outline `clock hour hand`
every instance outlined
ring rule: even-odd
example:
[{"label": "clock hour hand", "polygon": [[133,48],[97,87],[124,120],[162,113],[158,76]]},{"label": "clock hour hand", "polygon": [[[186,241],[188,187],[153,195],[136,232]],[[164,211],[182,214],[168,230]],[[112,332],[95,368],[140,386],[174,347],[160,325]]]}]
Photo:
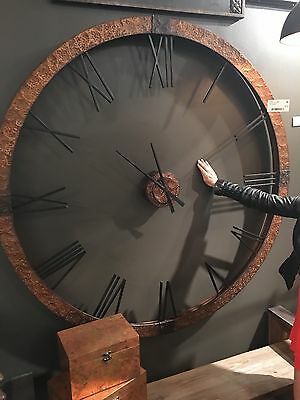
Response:
[{"label": "clock hour hand", "polygon": [[164,188],[164,186],[150,175],[146,173],[141,169],[133,162],[127,158],[127,157],[117,150],[116,149],[116,153],[126,160],[126,161],[140,172],[146,177],[160,188],[164,192],[169,194],[171,198],[175,201],[182,207],[184,206],[184,202],[179,198],[167,189]]},{"label": "clock hour hand", "polygon": [[159,164],[157,156],[152,143],[150,143],[150,144],[152,151],[156,164],[159,174],[161,183],[164,187],[167,200],[171,213],[174,213],[175,211],[174,206],[172,202],[171,198],[167,190],[168,190],[168,186],[167,186],[163,176],[162,171]]}]

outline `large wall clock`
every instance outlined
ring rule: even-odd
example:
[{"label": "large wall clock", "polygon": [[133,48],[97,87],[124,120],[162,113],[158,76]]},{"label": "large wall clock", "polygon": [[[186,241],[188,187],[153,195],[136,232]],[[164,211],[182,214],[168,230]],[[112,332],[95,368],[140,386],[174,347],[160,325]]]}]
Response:
[{"label": "large wall clock", "polygon": [[227,199],[218,198],[203,184],[194,164],[199,157],[210,159],[221,177],[283,195],[287,194],[288,154],[283,124],[279,113],[268,115],[265,105],[272,97],[269,89],[257,71],[236,49],[212,33],[184,21],[158,16],[144,16],[117,20],[87,29],[60,46],[34,71],[17,93],[8,110],[1,128],[1,215],[0,220],[1,242],[13,267],[34,295],[51,310],[72,323],[78,324],[119,311],[123,313],[143,337],[178,330],[209,316],[232,299],[251,279],[264,261],[278,232],[280,220],[254,210],[247,209]]}]

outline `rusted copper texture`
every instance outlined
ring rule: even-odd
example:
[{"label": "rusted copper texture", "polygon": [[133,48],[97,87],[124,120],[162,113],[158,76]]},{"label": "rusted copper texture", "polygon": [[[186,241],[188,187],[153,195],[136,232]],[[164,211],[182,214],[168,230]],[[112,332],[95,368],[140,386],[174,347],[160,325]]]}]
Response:
[{"label": "rusted copper texture", "polygon": [[[165,192],[152,181],[149,180],[145,185],[145,189],[146,195],[150,202],[157,207],[164,207],[168,205],[168,201]],[[178,196],[180,192],[180,185],[178,180],[175,175],[171,172],[167,171],[168,172],[162,173],[164,180],[165,184],[173,195]],[[158,172],[152,172],[150,175],[156,180],[160,181],[160,176]]]},{"label": "rusted copper texture", "polygon": [[67,398],[78,400],[99,392],[109,389],[115,386],[128,381],[140,375],[139,340],[138,334],[130,325],[120,313],[116,315],[58,332],[58,336],[60,347],[60,364],[63,371],[63,377],[68,383],[67,387],[69,392]]},{"label": "rusted copper texture", "polygon": [[115,386],[109,389],[99,392],[87,397],[81,398],[75,397],[71,397],[71,395],[68,391],[69,382],[63,374],[59,374],[53,377],[48,383],[48,392],[49,400],[119,400],[147,400],[147,392],[146,371],[140,367],[140,374],[134,378],[123,383]]},{"label": "rusted copper texture", "polygon": [[[50,80],[68,63],[81,54],[96,46],[114,39],[127,36],[154,32],[182,37],[204,45],[222,56],[244,75],[258,94],[266,107],[268,100],[273,99],[269,89],[262,77],[244,56],[221,38],[206,30],[184,21],[168,18],[154,24],[151,16],[142,16],[123,19],[106,23],[87,29],[63,44],[50,55],[32,74],[22,86],[13,100],[6,114],[0,132],[0,182],[1,194],[9,195],[9,179],[14,149],[22,126],[29,111],[40,93]],[[182,328],[210,315],[235,297],[251,279],[262,264],[270,250],[278,232],[281,221],[281,217],[274,217],[267,235],[255,257],[251,261],[245,270],[232,285],[215,297],[209,299],[203,303],[192,307],[176,318],[161,322],[153,321],[133,325],[141,336],[152,336]],[[0,231],[1,243],[11,264],[33,294],[51,310],[67,320],[75,324],[86,322],[94,318],[67,303],[48,288],[30,266],[14,228],[12,216],[0,216]],[[286,137],[283,122],[279,113],[271,113],[270,117],[275,133],[274,141],[277,143],[279,172],[289,170],[288,150]],[[287,195],[287,183],[281,179],[279,186],[279,195]]]},{"label": "rusted copper texture", "polygon": [[116,399],[122,392],[123,398],[146,400],[146,372],[140,368],[139,345],[139,337],[137,333],[120,313],[106,318],[77,326],[58,332],[61,372],[48,382],[49,399],[77,400],[86,399]]}]

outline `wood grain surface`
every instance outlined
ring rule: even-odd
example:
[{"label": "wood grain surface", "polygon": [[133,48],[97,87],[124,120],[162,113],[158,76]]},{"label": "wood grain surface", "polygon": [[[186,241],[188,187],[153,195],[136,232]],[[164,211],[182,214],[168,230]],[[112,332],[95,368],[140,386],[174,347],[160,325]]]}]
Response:
[{"label": "wood grain surface", "polygon": [[148,385],[148,400],[196,400],[200,399],[204,400],[229,400],[236,399],[240,400],[263,399],[267,395],[271,393],[279,393],[284,390],[290,389],[293,382],[293,373],[292,356],[288,342],[285,341],[238,355],[157,381]]}]

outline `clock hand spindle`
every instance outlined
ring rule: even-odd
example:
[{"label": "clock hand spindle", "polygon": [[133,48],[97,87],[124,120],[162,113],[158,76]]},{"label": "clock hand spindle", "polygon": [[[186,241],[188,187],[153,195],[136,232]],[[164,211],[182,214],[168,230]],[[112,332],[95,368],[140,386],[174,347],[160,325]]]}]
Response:
[{"label": "clock hand spindle", "polygon": [[133,162],[127,158],[127,157],[117,150],[116,149],[116,153],[126,160],[126,161],[140,172],[151,181],[155,184],[166,193],[168,192],[168,193],[172,199],[178,203],[181,207],[183,207],[185,203],[179,198],[167,189],[164,188],[164,186],[150,175],[146,173],[141,169]]},{"label": "clock hand spindle", "polygon": [[170,208],[171,213],[174,213],[175,211],[174,206],[172,202],[171,198],[168,192],[167,193],[168,187],[163,176],[162,171],[159,164],[157,156],[152,143],[150,143],[150,144],[152,151],[156,164],[159,173],[160,179],[160,180],[165,189],[165,192],[169,208]]}]

